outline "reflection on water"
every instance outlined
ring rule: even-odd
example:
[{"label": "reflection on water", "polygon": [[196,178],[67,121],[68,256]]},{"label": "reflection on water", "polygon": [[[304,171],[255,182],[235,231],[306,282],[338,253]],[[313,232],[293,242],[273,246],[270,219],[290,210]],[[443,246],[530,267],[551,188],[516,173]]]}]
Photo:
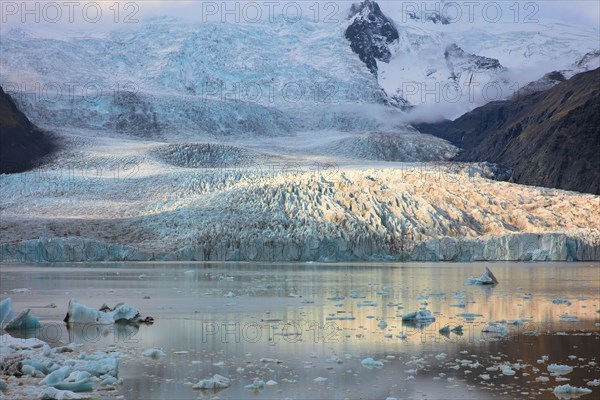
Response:
[{"label": "reflection on water", "polygon": [[[214,394],[191,390],[191,384],[216,374],[232,378],[232,386],[218,393],[219,398],[347,398],[384,399],[389,396],[400,398],[555,398],[551,389],[565,383],[582,387],[600,376],[597,357],[600,353],[599,316],[600,263],[528,264],[393,264],[346,265],[290,264],[286,265],[173,263],[169,264],[108,264],[41,267],[2,266],[2,296],[11,295],[16,309],[56,302],[57,308],[35,308],[33,314],[42,317],[43,329],[29,334],[54,343],[80,342],[87,351],[115,349],[124,353],[119,374],[125,381],[121,391],[128,399],[182,399],[211,398]],[[61,322],[71,296],[90,307],[127,301],[155,319],[154,326],[69,326]],[[479,275],[488,265],[501,283],[494,287],[465,285],[466,277]],[[432,311],[436,321],[422,322],[401,321],[402,315],[422,308]],[[546,373],[549,362],[575,366],[564,382]],[[168,355],[158,361],[141,357],[142,350],[161,347]],[[254,392],[243,387],[257,378],[278,382]],[[383,368],[365,368],[360,361],[368,357],[383,361]],[[503,375],[497,365],[510,363],[516,375]],[[10,293],[13,288],[30,288],[31,294]],[[568,300],[572,305],[552,303],[557,298]],[[594,393],[583,398],[600,396],[598,387],[591,386]],[[501,330],[489,333],[491,321]]]}]

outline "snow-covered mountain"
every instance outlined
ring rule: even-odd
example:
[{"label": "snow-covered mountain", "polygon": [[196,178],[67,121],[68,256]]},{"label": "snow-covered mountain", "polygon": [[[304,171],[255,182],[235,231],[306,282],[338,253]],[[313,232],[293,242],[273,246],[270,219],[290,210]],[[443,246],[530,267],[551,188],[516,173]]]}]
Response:
[{"label": "snow-covered mountain", "polygon": [[[207,134],[259,134],[271,136],[284,132],[327,129],[394,130],[406,119],[455,117],[488,101],[509,97],[518,89],[552,71],[570,69],[587,53],[598,50],[597,32],[570,26],[541,22],[530,24],[470,22],[464,19],[455,23],[443,18],[400,12],[391,3],[367,1],[350,7],[336,24],[303,19],[294,22],[281,18],[250,23],[190,23],[168,18],[150,19],[131,28],[96,34],[55,33],[52,38],[32,30],[15,29],[4,32],[0,40],[0,84],[12,94],[36,124],[52,128],[76,127],[89,129],[179,133],[189,136]],[[356,105],[382,105],[383,109],[375,113],[371,107],[358,112]],[[412,108],[412,115],[393,110]],[[397,119],[390,119],[389,106]],[[123,93],[127,94],[127,105],[123,104]]]}]

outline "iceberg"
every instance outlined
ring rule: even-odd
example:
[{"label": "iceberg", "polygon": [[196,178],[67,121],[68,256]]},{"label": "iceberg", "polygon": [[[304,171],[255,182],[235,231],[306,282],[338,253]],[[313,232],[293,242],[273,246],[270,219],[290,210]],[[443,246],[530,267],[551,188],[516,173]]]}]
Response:
[{"label": "iceberg", "polygon": [[417,310],[419,311],[409,313],[402,315],[402,321],[409,321],[424,322],[435,321],[435,318],[429,310]]},{"label": "iceberg", "polygon": [[384,365],[382,361],[377,361],[370,357],[369,357],[362,360],[361,363],[362,366],[368,368],[380,368]]},{"label": "iceberg", "polygon": [[492,333],[496,334],[500,336],[504,336],[508,334],[508,330],[502,326],[491,323],[484,328],[483,327],[482,332],[488,333]]},{"label": "iceberg", "polygon": [[142,354],[143,356],[151,358],[156,359],[163,357],[167,354],[161,349],[150,348],[145,350],[144,350]]},{"label": "iceberg", "polygon": [[198,390],[219,389],[223,389],[229,387],[231,382],[229,378],[216,374],[212,378],[201,380],[191,388]]},{"label": "iceberg", "polygon": [[51,387],[47,387],[39,393],[38,397],[43,400],[77,400],[88,399],[92,397],[88,395],[83,395],[66,390],[61,390]]},{"label": "iceberg", "polygon": [[579,397],[582,395],[592,393],[592,390],[585,388],[581,388],[572,386],[568,384],[558,386],[554,388],[553,393],[560,399],[574,399]]},{"label": "iceberg", "polygon": [[497,285],[499,282],[489,268],[488,269],[487,266],[485,271],[481,276],[477,277],[469,277],[467,280],[467,284],[472,285]]},{"label": "iceberg", "polygon": [[10,297],[0,301],[0,326],[3,326],[2,327],[7,323],[14,318],[14,313],[12,304],[12,300]]},{"label": "iceberg", "polygon": [[117,322],[140,323],[153,323],[153,317],[142,317],[136,308],[124,303],[119,303],[112,309],[105,305],[99,309],[91,308],[77,302],[76,298],[72,298],[69,303],[67,314],[63,321],[70,324],[91,324],[106,325],[113,324]]},{"label": "iceberg", "polygon": [[41,325],[38,318],[30,315],[30,308],[25,308],[15,317],[11,298],[10,297],[0,301],[0,326],[7,331],[25,329],[35,329],[41,327]]},{"label": "iceberg", "polygon": [[571,366],[566,365],[554,364],[550,364],[547,368],[549,372],[555,374],[559,375],[563,375],[568,374],[574,370]]},{"label": "iceberg", "polygon": [[36,338],[29,338],[27,339],[15,338],[7,334],[4,335],[0,336],[0,345],[4,347],[9,347],[15,350],[27,349],[40,348],[47,343]]}]

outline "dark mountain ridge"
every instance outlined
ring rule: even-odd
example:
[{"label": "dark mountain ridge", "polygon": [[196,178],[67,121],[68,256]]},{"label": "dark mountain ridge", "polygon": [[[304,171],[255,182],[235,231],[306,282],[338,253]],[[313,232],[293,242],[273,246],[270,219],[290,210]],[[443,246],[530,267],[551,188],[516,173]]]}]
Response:
[{"label": "dark mountain ridge", "polygon": [[0,173],[14,173],[26,171],[34,167],[40,162],[43,157],[47,156],[57,149],[57,141],[49,134],[43,131],[30,122],[26,116],[19,110],[16,104],[11,97],[0,86]]},{"label": "dark mountain ridge", "polygon": [[489,103],[470,112],[453,121],[446,121],[430,124],[420,124],[416,126],[422,133],[429,133],[445,139],[463,149],[455,159],[459,161],[488,161],[512,169],[511,181],[528,185],[543,186],[596,194],[600,194],[600,69],[579,74],[547,90],[531,94],[512,100]]}]

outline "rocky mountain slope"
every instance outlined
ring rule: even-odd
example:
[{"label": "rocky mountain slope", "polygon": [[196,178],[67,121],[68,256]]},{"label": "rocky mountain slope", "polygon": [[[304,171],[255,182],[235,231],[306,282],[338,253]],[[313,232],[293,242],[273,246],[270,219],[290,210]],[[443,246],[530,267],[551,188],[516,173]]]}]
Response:
[{"label": "rocky mountain slope", "polygon": [[57,145],[56,140],[47,133],[39,129],[29,121],[27,117],[20,111],[15,103],[10,96],[0,86],[0,173],[14,173],[28,170],[35,166],[43,157],[48,155],[57,149]]},{"label": "rocky mountain slope", "polygon": [[531,185],[551,187],[600,194],[600,98],[600,68],[592,71],[579,74],[545,91],[534,93],[511,101],[493,102],[470,112],[455,120],[434,124],[423,124],[418,127],[423,132],[431,133],[448,140],[464,150],[455,159],[465,161],[487,161],[503,165],[513,170],[511,179],[515,182]]}]

